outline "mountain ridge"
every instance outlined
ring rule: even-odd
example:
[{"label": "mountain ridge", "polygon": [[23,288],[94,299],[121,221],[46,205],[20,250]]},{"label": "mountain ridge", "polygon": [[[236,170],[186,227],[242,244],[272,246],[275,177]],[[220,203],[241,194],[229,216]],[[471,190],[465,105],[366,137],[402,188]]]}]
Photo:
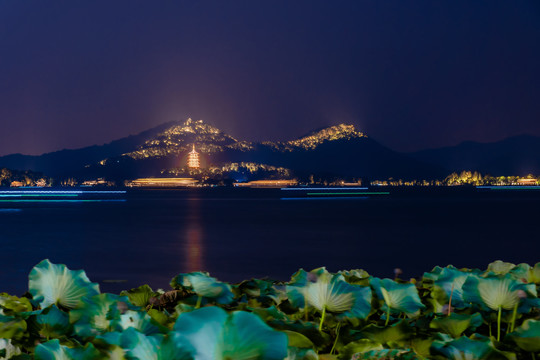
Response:
[{"label": "mountain ridge", "polygon": [[[350,124],[339,124],[313,130],[305,135],[288,141],[273,141],[253,142],[240,140],[201,120],[188,119],[184,121],[171,121],[136,134],[101,145],[95,145],[78,149],[66,149],[39,155],[11,154],[0,158],[0,167],[22,170],[40,171],[50,176],[111,177],[117,179],[141,176],[155,176],[183,165],[188,151],[195,145],[205,165],[217,165],[229,162],[248,162],[288,168],[305,177],[311,172],[335,177],[402,178],[442,178],[454,171],[471,170],[496,175],[504,171],[529,172],[540,171],[540,156],[533,155],[540,154],[540,138],[525,134],[491,143],[482,143],[467,141],[455,146],[432,149],[411,153],[401,153],[384,146]],[[518,161],[517,154],[533,154]]]}]

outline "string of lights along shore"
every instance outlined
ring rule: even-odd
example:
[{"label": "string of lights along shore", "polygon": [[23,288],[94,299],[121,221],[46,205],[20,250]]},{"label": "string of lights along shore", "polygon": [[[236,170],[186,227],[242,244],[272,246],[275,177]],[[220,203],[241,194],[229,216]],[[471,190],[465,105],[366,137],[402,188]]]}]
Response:
[{"label": "string of lights along shore", "polygon": [[193,147],[192,150],[188,155],[188,157],[187,164],[189,168],[196,169],[200,168],[200,166],[199,153],[195,150],[195,146],[193,143]]}]

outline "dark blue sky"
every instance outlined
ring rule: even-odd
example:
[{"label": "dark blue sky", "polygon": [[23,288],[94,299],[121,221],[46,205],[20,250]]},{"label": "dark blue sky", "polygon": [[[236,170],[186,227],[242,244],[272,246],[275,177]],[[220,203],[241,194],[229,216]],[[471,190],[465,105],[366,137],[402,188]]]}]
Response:
[{"label": "dark blue sky", "polygon": [[536,1],[217,1],[156,2],[152,1],[11,1],[0,1],[0,154],[19,152],[33,154],[106,142],[141,131],[167,121],[187,118],[204,119],[236,137],[249,140],[282,139],[299,136],[313,128],[341,122],[353,123],[373,138],[396,150],[411,150],[455,144],[465,140],[491,141],[522,133],[540,135],[540,2]]}]

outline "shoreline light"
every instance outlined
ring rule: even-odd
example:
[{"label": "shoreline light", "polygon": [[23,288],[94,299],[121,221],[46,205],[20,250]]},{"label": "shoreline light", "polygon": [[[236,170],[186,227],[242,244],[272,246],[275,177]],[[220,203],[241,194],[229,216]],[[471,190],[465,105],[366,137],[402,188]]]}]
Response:
[{"label": "shoreline light", "polygon": [[346,190],[368,190],[368,188],[366,187],[345,187],[341,188],[325,187],[306,187],[304,188],[281,188],[281,190],[286,190],[303,191],[324,190],[337,190],[335,191],[341,190],[345,191]]}]

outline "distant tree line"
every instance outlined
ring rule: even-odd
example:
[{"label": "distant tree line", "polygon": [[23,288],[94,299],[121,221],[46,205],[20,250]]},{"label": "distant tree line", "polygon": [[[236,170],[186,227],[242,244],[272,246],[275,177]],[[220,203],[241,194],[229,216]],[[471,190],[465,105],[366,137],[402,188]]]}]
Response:
[{"label": "distant tree line", "polygon": [[492,176],[488,174],[484,175],[476,171],[470,171],[467,170],[459,172],[454,172],[442,180],[406,180],[390,178],[385,180],[374,180],[370,182],[371,185],[386,186],[474,186],[491,185],[495,186],[516,185],[540,185],[540,176],[535,176],[531,174],[524,176]]},{"label": "distant tree line", "polygon": [[15,186],[52,186],[52,179],[43,175],[42,173],[25,170],[25,171],[12,170],[5,168],[0,168],[0,186],[4,187]]}]

